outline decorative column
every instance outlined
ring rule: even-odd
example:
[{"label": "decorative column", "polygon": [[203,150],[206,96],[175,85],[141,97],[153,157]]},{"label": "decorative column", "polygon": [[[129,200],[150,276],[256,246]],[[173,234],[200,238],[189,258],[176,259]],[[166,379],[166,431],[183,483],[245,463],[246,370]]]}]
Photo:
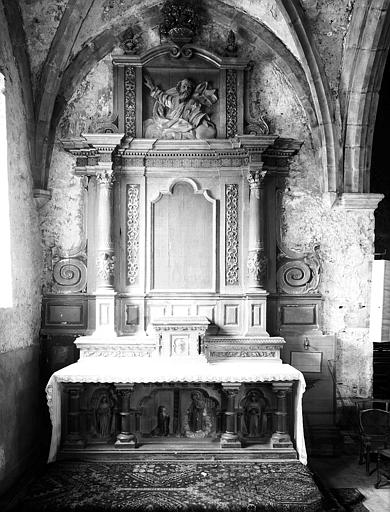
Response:
[{"label": "decorative column", "polygon": [[235,400],[241,383],[223,383],[222,386],[225,393],[227,397],[227,409],[225,412],[225,416],[226,428],[225,433],[222,434],[221,439],[221,448],[241,448],[241,443],[239,440],[237,432],[237,413],[235,407]]},{"label": "decorative column", "polygon": [[113,238],[113,188],[114,176],[112,171],[107,169],[97,175],[97,227],[96,231],[97,235],[96,246],[96,334],[110,333],[115,335],[114,322],[114,304],[115,300],[114,281],[114,274],[115,260]]},{"label": "decorative column", "polygon": [[256,163],[256,167],[249,170],[247,177],[250,188],[249,211],[248,257],[247,261],[247,265],[249,277],[248,285],[250,289],[254,289],[265,292],[265,283],[267,272],[267,262],[264,247],[264,223],[263,200],[263,181],[267,171],[263,169],[263,163]]},{"label": "decorative column", "polygon": [[117,436],[117,440],[115,443],[115,447],[121,449],[136,448],[136,440],[135,435],[131,433],[131,416],[130,399],[134,386],[127,384],[117,384],[116,387],[119,393],[120,399],[120,432]]},{"label": "decorative column", "polygon": [[66,391],[68,396],[67,419],[67,433],[65,441],[65,446],[84,446],[84,442],[80,433],[80,392],[82,388],[82,384],[76,383],[77,384],[66,385]]},{"label": "decorative column", "polygon": [[289,421],[287,396],[292,390],[293,382],[273,382],[272,387],[277,399],[277,409],[275,413],[276,425],[276,431],[272,434],[271,441],[273,448],[288,448],[293,446],[291,440],[289,433]]}]

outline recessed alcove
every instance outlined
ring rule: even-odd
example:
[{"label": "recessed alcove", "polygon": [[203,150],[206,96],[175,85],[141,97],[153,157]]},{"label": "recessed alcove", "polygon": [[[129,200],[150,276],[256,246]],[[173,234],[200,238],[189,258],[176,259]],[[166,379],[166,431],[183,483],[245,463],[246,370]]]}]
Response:
[{"label": "recessed alcove", "polygon": [[187,180],[178,180],[170,188],[170,192],[159,194],[158,198],[152,202],[152,291],[194,290],[199,291],[215,291],[215,257],[216,201],[212,199],[206,191],[194,189],[195,183]]}]

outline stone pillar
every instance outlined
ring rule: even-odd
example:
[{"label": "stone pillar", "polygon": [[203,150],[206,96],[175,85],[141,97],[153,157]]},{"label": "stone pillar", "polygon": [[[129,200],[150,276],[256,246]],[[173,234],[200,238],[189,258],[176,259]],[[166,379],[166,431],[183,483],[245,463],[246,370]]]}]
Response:
[{"label": "stone pillar", "polygon": [[120,432],[117,436],[117,439],[115,443],[115,447],[121,449],[136,448],[136,440],[135,435],[131,433],[131,416],[130,399],[134,386],[127,384],[122,385],[118,384],[115,386],[119,393],[120,399]]},{"label": "stone pillar", "polygon": [[249,278],[248,283],[249,288],[265,292],[265,283],[267,272],[267,262],[264,247],[264,223],[263,200],[263,181],[267,171],[262,169],[263,163],[257,163],[255,169],[249,170],[247,177],[250,188],[249,211],[248,255],[247,266]]},{"label": "stone pillar", "polygon": [[82,388],[82,384],[77,383],[73,384],[66,385],[66,391],[68,396],[67,419],[67,433],[65,441],[65,446],[84,446],[84,442],[80,433],[80,392]]},{"label": "stone pillar", "polygon": [[96,231],[97,235],[96,244],[96,334],[107,333],[115,334],[114,321],[114,304],[115,300],[114,279],[114,274],[115,260],[113,238],[113,182],[114,180],[112,171],[105,170],[97,176],[97,216]]},{"label": "stone pillar", "polygon": [[222,383],[223,390],[227,396],[228,403],[227,404],[227,409],[225,413],[226,427],[226,431],[222,434],[221,439],[221,448],[241,448],[241,443],[239,440],[237,432],[237,413],[235,407],[235,401],[240,385],[239,383]]},{"label": "stone pillar", "polygon": [[276,425],[276,429],[271,438],[271,443],[274,448],[289,448],[293,446],[291,440],[289,433],[289,426],[290,419],[288,413],[288,406],[287,395],[292,391],[293,383],[291,382],[273,382],[272,387],[277,399],[277,409],[275,413]]}]

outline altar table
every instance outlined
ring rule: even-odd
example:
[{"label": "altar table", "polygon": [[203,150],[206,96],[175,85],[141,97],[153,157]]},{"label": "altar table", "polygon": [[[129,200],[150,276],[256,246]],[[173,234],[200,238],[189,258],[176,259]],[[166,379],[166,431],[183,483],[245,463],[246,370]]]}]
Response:
[{"label": "altar table", "polygon": [[52,437],[48,462],[54,461],[61,441],[61,383],[130,383],[134,384],[143,383],[254,383],[296,381],[297,385],[294,400],[295,421],[294,428],[295,445],[300,462],[306,465],[307,459],[303,428],[302,405],[302,398],[305,388],[305,381],[301,372],[287,364],[272,364],[264,362],[249,361],[241,362],[219,362],[214,364],[206,361],[197,362],[164,360],[151,358],[135,357],[130,360],[126,358],[85,358],[56,372],[51,376],[46,388],[47,398],[52,426]]}]

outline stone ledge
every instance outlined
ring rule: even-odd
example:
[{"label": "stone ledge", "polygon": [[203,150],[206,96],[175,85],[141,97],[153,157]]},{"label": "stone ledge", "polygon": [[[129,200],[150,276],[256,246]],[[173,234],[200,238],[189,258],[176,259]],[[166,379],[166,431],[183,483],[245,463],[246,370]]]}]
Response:
[{"label": "stone ledge", "polygon": [[343,193],[335,200],[334,206],[343,208],[346,210],[375,210],[380,202],[384,196],[383,194],[365,193]]}]

